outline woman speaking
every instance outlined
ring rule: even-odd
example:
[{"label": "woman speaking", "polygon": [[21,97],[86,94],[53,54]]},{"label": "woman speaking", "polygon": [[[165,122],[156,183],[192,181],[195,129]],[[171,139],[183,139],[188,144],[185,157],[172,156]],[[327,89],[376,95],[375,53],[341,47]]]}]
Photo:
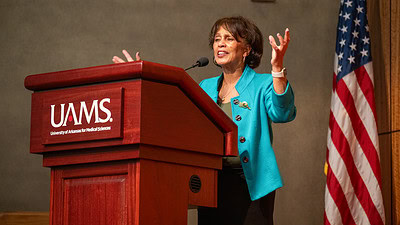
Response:
[{"label": "woman speaking", "polygon": [[[258,74],[253,69],[259,66],[263,53],[263,37],[258,27],[246,18],[240,16],[234,17],[222,18],[216,21],[211,30],[209,37],[209,45],[213,50],[214,63],[222,69],[222,75],[204,80],[199,84],[202,88],[238,126],[238,157],[228,157],[223,160],[223,168],[218,177],[218,208],[199,207],[198,212],[198,225],[243,225],[252,201],[260,212],[253,214],[261,217],[250,219],[259,221],[263,224],[273,224],[273,217],[275,190],[283,185],[272,146],[273,137],[271,123],[281,123],[288,122],[294,119],[296,115],[296,108],[294,104],[294,95],[286,77],[286,70],[283,65],[283,60],[290,38],[289,30],[286,28],[284,37],[277,35],[280,43],[278,46],[273,36],[269,36],[269,42],[272,47],[272,55],[271,62],[272,70],[271,74]],[[114,56],[113,61],[117,63],[125,62],[121,58]],[[132,57],[124,50],[123,52],[128,61],[133,61]],[[138,52],[135,59],[140,60]]]}]

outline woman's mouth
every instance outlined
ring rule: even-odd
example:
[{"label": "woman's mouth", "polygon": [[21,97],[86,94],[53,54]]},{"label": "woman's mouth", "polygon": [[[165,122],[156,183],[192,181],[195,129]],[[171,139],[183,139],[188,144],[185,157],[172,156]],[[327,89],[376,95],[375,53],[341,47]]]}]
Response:
[{"label": "woman's mouth", "polygon": [[218,57],[222,57],[228,54],[228,52],[224,51],[218,51],[217,54]]}]

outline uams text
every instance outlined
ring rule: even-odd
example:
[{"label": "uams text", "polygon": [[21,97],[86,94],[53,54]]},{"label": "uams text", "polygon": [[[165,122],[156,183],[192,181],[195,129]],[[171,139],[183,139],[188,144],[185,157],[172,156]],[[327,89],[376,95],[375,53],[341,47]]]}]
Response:
[{"label": "uams text", "polygon": [[[55,110],[56,106],[51,104],[51,125],[55,128],[67,125],[67,121],[73,121],[75,125],[82,125],[82,118],[84,114],[87,124],[90,124],[94,115],[94,123],[101,123],[112,122],[111,113],[109,109],[104,106],[104,103],[109,103],[111,102],[110,98],[105,98],[100,101],[98,100],[93,100],[90,111],[90,113],[87,108],[86,102],[82,101],[80,103],[80,107],[78,112],[80,117],[78,117],[73,103],[67,103],[68,107],[65,113],[65,104],[59,104],[60,110],[60,114],[58,118],[60,118],[58,123],[55,123]],[[99,109],[106,114],[106,118],[102,119],[99,115]]]}]

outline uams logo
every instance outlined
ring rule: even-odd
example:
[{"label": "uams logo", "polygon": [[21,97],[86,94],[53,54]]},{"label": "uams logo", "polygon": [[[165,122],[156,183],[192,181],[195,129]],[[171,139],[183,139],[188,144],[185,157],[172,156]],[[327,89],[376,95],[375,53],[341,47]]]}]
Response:
[{"label": "uams logo", "polygon": [[[110,117],[112,116],[111,111],[103,104],[107,103],[111,103],[110,98],[105,98],[100,101],[98,100],[93,100],[91,107],[90,112],[89,112],[85,101],[80,101],[79,115],[78,117],[73,103],[68,103],[67,109],[65,113],[66,104],[61,104],[56,107],[60,107],[60,113],[58,123],[55,122],[55,117],[56,105],[51,105],[51,123],[52,127],[57,128],[63,126],[67,126],[67,121],[74,121],[74,125],[81,125],[83,116],[85,117],[87,124],[90,124],[94,115],[94,123],[101,123],[112,122],[113,119]],[[99,109],[106,114],[106,118],[100,118],[99,113]]]}]

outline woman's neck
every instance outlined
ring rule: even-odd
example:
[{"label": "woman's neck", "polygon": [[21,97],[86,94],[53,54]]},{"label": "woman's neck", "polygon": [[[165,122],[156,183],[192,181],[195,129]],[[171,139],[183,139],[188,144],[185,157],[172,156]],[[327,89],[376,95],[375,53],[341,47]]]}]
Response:
[{"label": "woman's neck", "polygon": [[229,68],[223,67],[224,79],[224,80],[228,85],[232,85],[236,84],[239,79],[241,76],[244,70],[244,66],[240,67],[232,68]]}]

